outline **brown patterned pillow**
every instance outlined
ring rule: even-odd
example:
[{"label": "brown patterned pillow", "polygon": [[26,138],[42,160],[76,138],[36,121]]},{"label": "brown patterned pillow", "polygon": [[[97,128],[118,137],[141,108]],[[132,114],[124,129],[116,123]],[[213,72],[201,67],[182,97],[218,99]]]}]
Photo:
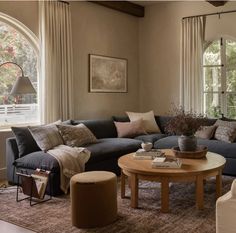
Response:
[{"label": "brown patterned pillow", "polygon": [[61,136],[58,131],[57,127],[54,123],[52,124],[45,125],[39,126],[29,126],[28,128],[30,132],[35,140],[37,144],[41,150],[46,151],[55,147],[56,146],[63,144],[63,141]]},{"label": "brown patterned pillow", "polygon": [[201,126],[197,131],[195,134],[196,137],[204,139],[211,139],[213,136],[217,127],[216,125],[211,125],[213,126]]},{"label": "brown patterned pillow", "polygon": [[221,140],[227,142],[231,142],[235,141],[236,137],[236,122],[234,121],[226,121],[220,120],[218,119],[215,123],[214,125],[218,126],[218,127],[215,133],[215,138],[219,140]]},{"label": "brown patterned pillow", "polygon": [[139,135],[146,134],[147,134],[144,128],[143,124],[143,120],[141,119],[138,120],[130,122],[114,122],[115,125],[117,130],[118,137],[122,138],[126,137],[127,138],[131,138]]},{"label": "brown patterned pillow", "polygon": [[228,126],[221,126],[221,125],[217,127],[215,134],[215,138],[218,140],[224,141],[230,143],[234,142],[236,138],[236,128],[232,128]]},{"label": "brown patterned pillow", "polygon": [[96,137],[94,135],[85,125],[81,123],[75,126],[67,125],[57,125],[59,131],[66,145],[74,147],[78,147],[89,144],[96,143],[97,141]]}]

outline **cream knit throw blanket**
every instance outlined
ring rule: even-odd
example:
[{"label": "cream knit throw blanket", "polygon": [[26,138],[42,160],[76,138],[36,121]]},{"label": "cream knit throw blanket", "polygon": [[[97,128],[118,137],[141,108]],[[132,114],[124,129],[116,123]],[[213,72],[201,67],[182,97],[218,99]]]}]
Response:
[{"label": "cream knit throw blanket", "polygon": [[60,187],[62,191],[66,194],[68,190],[70,183],[70,178],[74,175],[78,173],[83,172],[85,168],[85,163],[89,160],[91,152],[86,149],[87,148],[77,147],[72,147],[64,145],[60,145],[52,149],[47,151],[47,153],[48,153],[54,157],[58,162],[60,167]]}]

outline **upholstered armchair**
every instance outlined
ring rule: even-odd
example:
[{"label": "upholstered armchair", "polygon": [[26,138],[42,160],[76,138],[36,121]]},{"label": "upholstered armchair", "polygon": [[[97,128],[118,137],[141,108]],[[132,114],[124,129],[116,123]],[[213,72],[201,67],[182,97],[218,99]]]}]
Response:
[{"label": "upholstered armchair", "polygon": [[231,190],[227,193],[219,198],[218,199],[216,203],[216,233],[235,233],[236,231],[236,178],[231,185]]}]

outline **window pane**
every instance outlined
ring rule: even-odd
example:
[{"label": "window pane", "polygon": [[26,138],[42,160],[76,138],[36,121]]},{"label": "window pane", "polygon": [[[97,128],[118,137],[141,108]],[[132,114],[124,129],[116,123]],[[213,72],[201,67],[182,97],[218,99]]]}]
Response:
[{"label": "window pane", "polygon": [[236,92],[236,69],[227,69],[226,74],[226,88],[227,92]]},{"label": "window pane", "polygon": [[208,117],[212,117],[216,118],[221,116],[221,105],[220,94],[218,93],[204,93],[204,112]]},{"label": "window pane", "polygon": [[234,119],[236,119],[236,104],[235,106],[236,100],[236,94],[227,94],[227,117]]},{"label": "window pane", "polygon": [[[23,75],[22,74],[20,68],[13,64],[9,63],[0,67],[0,127],[5,127],[14,124],[30,123],[34,123],[39,121],[38,112],[38,107],[37,94],[10,95],[11,90],[17,78]],[[10,61],[15,63],[22,67],[25,76],[29,78],[34,87],[37,93],[37,86],[38,81],[37,70],[37,55],[33,47],[29,41],[21,34],[14,28],[4,23],[0,22],[0,64]]]},{"label": "window pane", "polygon": [[207,92],[216,92],[221,91],[221,67],[204,67],[204,91]]},{"label": "window pane", "polygon": [[226,63],[227,67],[230,66],[234,66],[235,68],[236,60],[236,42],[231,40],[226,40]]},{"label": "window pane", "polygon": [[217,41],[212,42],[205,51],[204,54],[204,59],[203,64],[206,65],[219,65],[221,64],[220,51],[220,40],[215,40]]}]

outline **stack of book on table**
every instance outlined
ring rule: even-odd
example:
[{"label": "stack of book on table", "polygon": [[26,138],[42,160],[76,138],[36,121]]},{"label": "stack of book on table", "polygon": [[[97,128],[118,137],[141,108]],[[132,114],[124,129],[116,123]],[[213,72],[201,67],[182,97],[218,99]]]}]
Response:
[{"label": "stack of book on table", "polygon": [[134,159],[147,160],[152,160],[157,157],[162,157],[164,156],[164,152],[160,151],[162,150],[154,149],[149,150],[151,151],[145,151],[144,149],[140,149],[136,151],[133,155]]},{"label": "stack of book on table", "polygon": [[180,168],[182,164],[181,160],[178,158],[163,157],[159,158],[158,157],[156,158],[152,161],[152,168]]}]

